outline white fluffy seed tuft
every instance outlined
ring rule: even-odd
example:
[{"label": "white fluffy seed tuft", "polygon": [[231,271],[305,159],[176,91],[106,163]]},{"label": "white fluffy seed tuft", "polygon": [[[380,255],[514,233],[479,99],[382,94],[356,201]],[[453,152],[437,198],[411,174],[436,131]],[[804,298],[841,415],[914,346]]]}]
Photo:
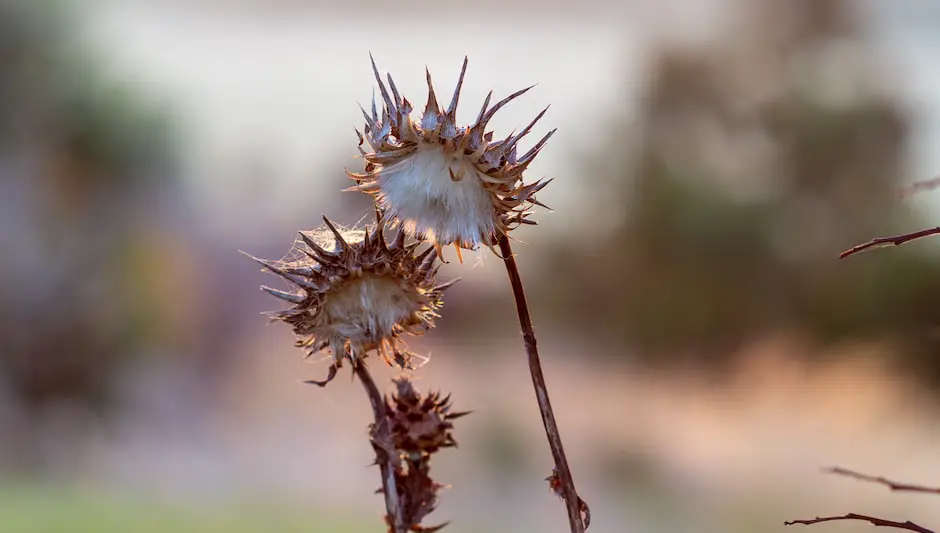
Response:
[{"label": "white fluffy seed tuft", "polygon": [[480,172],[472,163],[461,157],[445,155],[440,149],[430,146],[422,146],[412,156],[384,169],[377,179],[381,188],[380,203],[397,219],[403,221],[406,230],[411,234],[418,234],[427,239],[440,242],[451,242],[469,240],[475,246],[481,244],[479,240],[481,236],[494,234],[497,227],[496,212],[479,176]]},{"label": "white fluffy seed tuft", "polygon": [[428,304],[428,299],[413,289],[406,286],[387,275],[368,275],[355,279],[350,279],[325,295],[321,312],[323,321],[332,330],[332,334],[355,344],[353,351],[358,352],[368,345],[381,343],[382,339],[394,337],[397,325],[421,322],[417,316]]}]

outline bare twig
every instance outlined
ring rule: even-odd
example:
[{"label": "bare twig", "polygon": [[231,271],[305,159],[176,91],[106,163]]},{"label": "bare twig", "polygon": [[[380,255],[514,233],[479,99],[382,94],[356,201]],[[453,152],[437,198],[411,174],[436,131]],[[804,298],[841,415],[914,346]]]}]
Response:
[{"label": "bare twig", "polygon": [[920,533],[934,533],[933,531],[910,521],[900,522],[888,520],[870,516],[853,513],[850,513],[840,516],[818,517],[806,520],[796,520],[784,522],[784,525],[810,525],[823,522],[846,520],[857,520],[866,521],[875,526],[889,527],[908,530]]},{"label": "bare twig", "polygon": [[387,519],[391,528],[391,533],[407,533],[408,528],[405,524],[402,502],[398,493],[395,475],[398,468],[396,462],[399,458],[396,452],[386,414],[386,404],[368,370],[364,361],[358,360],[353,363],[354,371],[362,383],[370,400],[374,415],[375,422],[372,428],[372,444],[376,454],[376,462],[381,469],[383,491],[387,512]]},{"label": "bare twig", "polygon": [[[522,281],[508,237],[504,235],[499,238],[500,252],[505,264],[513,291],[521,327],[531,375],[546,434],[550,445],[561,487],[560,493],[565,501],[572,533],[583,533],[590,523],[590,512],[587,506],[577,493],[564,450],[560,434],[551,405],[537,349],[537,343],[528,309]],[[585,511],[583,521],[581,510]]]},{"label": "bare twig", "polygon": [[[841,253],[839,257],[842,259],[859,252],[877,247],[898,246],[910,241],[938,234],[940,234],[940,227],[935,227],[910,233],[886,237],[876,238],[869,241],[855,246]],[[940,177],[935,177],[930,179],[916,182],[902,188],[898,192],[899,198],[905,198],[918,193],[935,189],[940,187]]]},{"label": "bare twig", "polygon": [[[792,525],[796,524],[809,525],[823,522],[845,520],[855,520],[866,521],[875,526],[903,529],[920,533],[933,533],[935,532],[911,521],[900,522],[854,513],[849,513],[841,516],[818,517],[806,520],[796,520],[784,522],[785,525]],[[896,482],[883,477],[864,474],[840,467],[828,467],[823,472],[849,477],[854,479],[883,485],[894,491],[903,491],[936,494],[940,494],[940,488],[936,488]]]},{"label": "bare twig", "polygon": [[894,246],[898,246],[914,240],[934,235],[940,234],[940,227],[936,227],[894,236],[876,238],[862,244],[857,245],[841,253],[839,257],[841,259],[865,250],[876,247]]},{"label": "bare twig", "polygon": [[915,485],[906,483],[896,482],[880,476],[873,476],[864,474],[840,467],[831,467],[824,469],[825,472],[853,478],[859,480],[881,484],[886,486],[893,491],[901,491],[916,492],[934,494],[940,494],[940,488]]},{"label": "bare twig", "polygon": [[818,517],[807,520],[796,520],[784,522],[784,525],[810,525],[823,522],[845,520],[857,520],[866,521],[875,526],[889,527],[908,530],[920,533],[934,533],[933,531],[910,521],[900,522],[888,520],[870,516],[853,513],[850,513],[840,516]]},{"label": "bare twig", "polygon": [[915,182],[900,189],[899,196],[903,198],[922,192],[929,191],[940,187],[940,177],[936,177],[931,179]]}]

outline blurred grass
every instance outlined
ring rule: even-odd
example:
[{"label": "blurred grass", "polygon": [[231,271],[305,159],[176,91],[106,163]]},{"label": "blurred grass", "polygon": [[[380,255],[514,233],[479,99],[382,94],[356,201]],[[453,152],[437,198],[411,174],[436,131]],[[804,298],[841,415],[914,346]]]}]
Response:
[{"label": "blurred grass", "polygon": [[357,533],[376,530],[379,519],[377,515],[371,523],[364,519],[361,523],[323,515],[320,510],[295,507],[254,500],[236,500],[218,503],[195,502],[191,505],[171,504],[152,501],[140,496],[46,486],[0,485],[0,533],[126,533],[207,533],[216,532],[239,533],[276,531],[280,533],[304,532]]}]

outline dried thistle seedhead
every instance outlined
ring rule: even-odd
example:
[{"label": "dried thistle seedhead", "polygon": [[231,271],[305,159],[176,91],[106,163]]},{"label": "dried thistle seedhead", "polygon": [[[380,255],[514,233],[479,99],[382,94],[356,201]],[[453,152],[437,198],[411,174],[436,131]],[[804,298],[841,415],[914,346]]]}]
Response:
[{"label": "dried thistle seedhead", "polygon": [[381,219],[372,229],[342,232],[324,216],[325,228],[300,234],[301,239],[295,246],[295,259],[288,261],[267,261],[254,258],[268,270],[287,280],[297,290],[285,291],[263,286],[266,292],[293,305],[288,309],[269,313],[273,318],[288,323],[300,338],[296,344],[307,350],[308,355],[327,349],[332,355],[331,378],[345,357],[356,362],[374,349],[390,364],[395,363],[404,368],[409,367],[413,354],[402,348],[401,334],[420,335],[432,327],[442,302],[442,293],[457,280],[438,285],[435,278],[439,263],[432,247],[416,253],[420,243],[405,244],[405,234],[401,230],[391,244],[386,243]]},{"label": "dried thistle seedhead", "polygon": [[396,449],[410,455],[432,454],[442,448],[457,446],[451,432],[453,426],[451,421],[467,414],[467,412],[451,412],[450,397],[441,397],[439,393],[431,393],[424,397],[417,392],[409,380],[402,378],[394,381],[398,391],[386,403],[390,426]]},{"label": "dried thistle seedhead", "polygon": [[[534,205],[542,205],[534,195],[552,180],[538,180],[528,184],[523,183],[523,174],[555,130],[550,131],[521,157],[517,155],[518,143],[545,113],[545,109],[523,130],[494,142],[493,131],[486,131],[487,124],[499,109],[531,88],[521,89],[490,107],[492,91],[487,96],[473,124],[466,127],[456,126],[456,110],[467,65],[466,57],[452,99],[446,110],[439,106],[429,71],[427,77],[429,97],[420,121],[412,119],[412,104],[399,93],[390,75],[387,79],[391,94],[383,82],[373,60],[372,65],[384,103],[380,116],[373,101],[371,117],[364,109],[365,122],[364,135],[358,132],[360,151],[367,164],[363,173],[347,172],[358,184],[350,189],[373,194],[378,205],[387,212],[390,222],[402,225],[410,235],[433,242],[437,246],[453,244],[459,248],[475,249],[481,244],[492,246],[498,237],[523,224],[536,224],[528,218]],[[366,142],[370,150],[362,148]]]},{"label": "dried thistle seedhead", "polygon": [[454,419],[464,416],[468,412],[452,412],[449,396],[442,398],[439,393],[431,393],[423,397],[406,377],[395,380],[397,392],[390,397],[385,398],[384,420],[381,425],[372,425],[373,445],[381,451],[380,456],[395,456],[395,484],[404,523],[410,532],[429,533],[443,528],[447,523],[428,527],[420,526],[423,519],[436,508],[438,491],[445,487],[430,478],[430,459],[433,454],[444,448],[457,446],[452,433]]}]

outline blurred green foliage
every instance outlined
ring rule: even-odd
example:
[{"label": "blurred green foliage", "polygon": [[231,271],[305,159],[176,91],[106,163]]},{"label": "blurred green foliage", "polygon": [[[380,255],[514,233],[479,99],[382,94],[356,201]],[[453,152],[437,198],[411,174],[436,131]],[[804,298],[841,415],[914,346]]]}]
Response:
[{"label": "blurred green foliage", "polygon": [[322,512],[256,501],[186,506],[156,503],[144,498],[92,493],[85,491],[27,486],[0,486],[0,512],[3,533],[125,533],[131,531],[142,533],[210,533],[214,532],[237,533],[256,533],[274,531],[281,533],[306,532],[355,533],[375,530],[372,521],[357,525],[348,520],[330,517]]},{"label": "blurred green foliage", "polygon": [[0,123],[0,222],[6,235],[0,241],[0,349],[0,393],[8,407],[0,424],[12,429],[0,448],[0,464],[28,469],[41,463],[34,441],[46,415],[58,407],[101,410],[112,403],[113,378],[131,360],[146,353],[154,341],[139,324],[160,319],[151,288],[128,276],[128,267],[143,250],[155,248],[147,238],[169,207],[174,210],[176,164],[174,128],[165,105],[147,95],[143,87],[123,80],[103,63],[83,36],[78,4],[56,1],[0,0],[0,55],[5,63],[0,71]]},{"label": "blurred green foliage", "polygon": [[0,56],[4,57],[4,67],[0,73],[0,114],[11,119],[0,122],[0,142],[9,147],[29,135],[44,133],[67,149],[95,163],[99,171],[92,174],[95,178],[131,181],[150,175],[140,171],[141,167],[161,165],[173,160],[173,128],[166,107],[155,98],[147,98],[143,86],[117,80],[81,37],[77,5],[59,0],[36,2],[25,0],[1,0],[0,5]]},{"label": "blurred green foliage", "polygon": [[840,251],[876,236],[920,228],[921,224],[898,199],[905,161],[909,122],[901,101],[881,83],[892,75],[878,64],[863,24],[851,3],[837,0],[739,2],[739,19],[718,38],[692,46],[665,45],[652,61],[649,82],[636,119],[608,125],[601,148],[585,160],[584,175],[594,179],[596,209],[614,210],[621,215],[613,227],[599,239],[560,243],[548,254],[552,268],[541,273],[543,303],[568,325],[624,346],[627,356],[660,366],[683,360],[719,371],[732,361],[740,343],[773,330],[798,331],[823,344],[849,339],[887,339],[895,343],[899,363],[940,384],[940,346],[935,330],[940,323],[940,264],[926,242],[838,261]]}]

